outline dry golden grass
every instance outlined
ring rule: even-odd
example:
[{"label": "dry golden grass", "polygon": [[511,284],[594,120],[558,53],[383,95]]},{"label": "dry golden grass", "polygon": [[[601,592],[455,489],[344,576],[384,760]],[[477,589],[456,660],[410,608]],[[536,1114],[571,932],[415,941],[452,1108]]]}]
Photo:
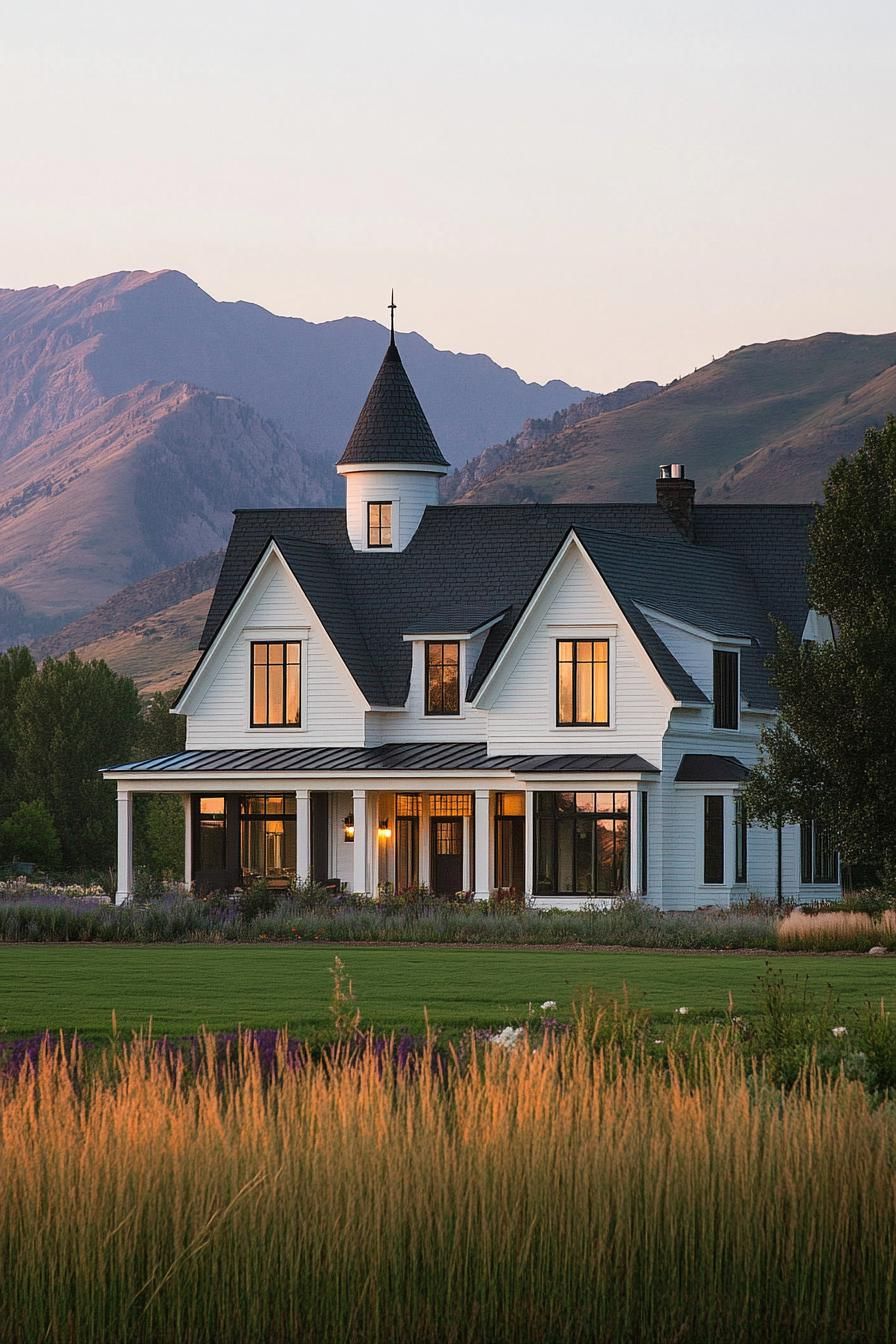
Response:
[{"label": "dry golden grass", "polygon": [[865,913],[849,912],[837,912],[810,914],[795,908],[778,925],[778,946],[783,950],[812,950],[816,951],[857,950],[866,951],[871,946],[880,945],[890,949],[896,948],[896,912],[888,909],[875,919]]},{"label": "dry golden grass", "polygon": [[617,1045],[595,1051],[583,1036],[533,1050],[527,1042],[508,1052],[489,1046],[469,1068],[383,1070],[370,1054],[285,1068],[269,1083],[245,1041],[226,1077],[210,1063],[190,1080],[137,1043],[88,1076],[63,1051],[0,1086],[0,1241],[7,1289],[0,1339],[88,1344],[259,1341],[678,1341],[890,1341],[896,1326],[896,1115],[855,1084],[811,1075],[786,1096],[748,1074],[722,1038],[679,1065],[628,1057]]}]

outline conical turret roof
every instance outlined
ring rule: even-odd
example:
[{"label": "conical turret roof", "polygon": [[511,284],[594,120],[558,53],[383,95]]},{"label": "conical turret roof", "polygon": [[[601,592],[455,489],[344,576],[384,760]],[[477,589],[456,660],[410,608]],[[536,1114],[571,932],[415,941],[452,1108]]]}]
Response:
[{"label": "conical turret roof", "polygon": [[449,465],[439,447],[404,367],[393,337],[366,399],[338,466],[359,466],[369,464],[400,463],[445,468]]}]

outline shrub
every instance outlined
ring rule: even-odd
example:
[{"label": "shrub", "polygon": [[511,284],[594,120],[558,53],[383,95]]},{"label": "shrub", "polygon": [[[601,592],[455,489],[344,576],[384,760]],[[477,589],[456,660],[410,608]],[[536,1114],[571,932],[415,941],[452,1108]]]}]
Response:
[{"label": "shrub", "polygon": [[259,877],[239,894],[237,903],[239,912],[242,918],[246,923],[250,923],[260,916],[267,915],[273,911],[277,903],[277,895],[265,879]]},{"label": "shrub", "polygon": [[13,813],[0,825],[0,845],[5,859],[29,862],[48,869],[56,868],[61,860],[60,843],[52,816],[44,803],[40,801],[20,803]]}]

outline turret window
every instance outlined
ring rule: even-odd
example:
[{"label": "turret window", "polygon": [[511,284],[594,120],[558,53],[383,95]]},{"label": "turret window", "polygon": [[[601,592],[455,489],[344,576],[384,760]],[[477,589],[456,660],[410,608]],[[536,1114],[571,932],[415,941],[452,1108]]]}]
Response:
[{"label": "turret window", "polygon": [[368,527],[368,548],[392,548],[392,502],[370,501],[367,505]]}]

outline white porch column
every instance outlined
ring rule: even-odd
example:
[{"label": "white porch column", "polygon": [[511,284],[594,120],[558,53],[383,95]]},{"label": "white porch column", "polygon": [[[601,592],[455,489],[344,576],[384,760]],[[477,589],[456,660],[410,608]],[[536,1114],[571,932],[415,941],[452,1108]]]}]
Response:
[{"label": "white porch column", "polygon": [[525,863],[524,869],[525,877],[525,895],[528,899],[534,892],[534,794],[530,786],[525,786],[525,841],[524,845]]},{"label": "white porch column", "polygon": [[119,788],[117,792],[117,885],[115,901],[118,906],[130,900],[133,892],[133,795],[130,790]]},{"label": "white porch column", "polygon": [[485,901],[489,899],[491,885],[490,880],[491,857],[490,838],[490,792],[486,790],[476,790],[474,806],[475,816],[475,860],[474,893],[475,899]]},{"label": "white porch column", "polygon": [[311,834],[310,793],[307,788],[296,789],[296,879],[298,885],[310,878],[311,868]]},{"label": "white porch column", "polygon": [[430,795],[428,791],[420,791],[418,839],[419,843],[418,862],[418,879],[421,886],[429,887],[431,883],[430,837],[431,831],[430,802]]},{"label": "white porch column", "polygon": [[182,797],[184,813],[184,883],[187,887],[191,886],[193,879],[193,862],[192,851],[193,847],[192,824],[192,795],[185,793]]},{"label": "white porch column", "polygon": [[629,793],[629,805],[630,809],[629,822],[630,865],[629,884],[630,893],[636,895],[641,893],[642,889],[640,866],[641,854],[641,840],[640,829],[641,825],[640,802],[640,795],[636,788]]},{"label": "white porch column", "polygon": [[360,894],[368,894],[367,862],[368,842],[367,793],[363,790],[355,790],[352,795],[354,824],[353,859],[353,892]]}]

